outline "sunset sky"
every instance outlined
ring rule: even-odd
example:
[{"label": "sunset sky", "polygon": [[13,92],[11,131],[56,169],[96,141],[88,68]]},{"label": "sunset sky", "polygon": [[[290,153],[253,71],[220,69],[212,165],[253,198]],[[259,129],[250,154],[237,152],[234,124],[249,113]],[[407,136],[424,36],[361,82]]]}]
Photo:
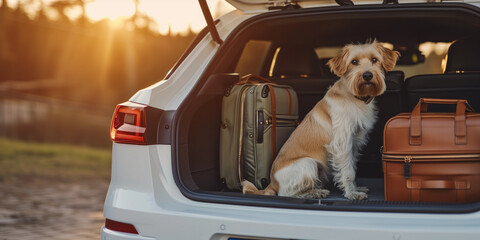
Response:
[{"label": "sunset sky", "polygon": [[[149,16],[155,20],[157,26],[151,26],[152,29],[157,31],[162,34],[167,34],[170,26],[172,33],[182,33],[188,31],[189,26],[194,31],[200,31],[206,24],[197,0],[140,0],[139,11]],[[134,14],[135,10],[134,0],[84,0],[87,2],[86,11],[88,18],[92,21],[98,21],[104,19],[110,19],[113,23],[116,18],[130,17]],[[58,14],[49,5],[56,0],[7,0],[8,6],[14,8],[20,3],[24,5],[25,10],[32,18],[41,7],[43,2],[47,16],[53,19],[57,18]],[[223,14],[235,9],[224,0],[207,0],[212,14]],[[66,9],[65,14],[71,19],[76,19],[81,13],[81,8]]]}]

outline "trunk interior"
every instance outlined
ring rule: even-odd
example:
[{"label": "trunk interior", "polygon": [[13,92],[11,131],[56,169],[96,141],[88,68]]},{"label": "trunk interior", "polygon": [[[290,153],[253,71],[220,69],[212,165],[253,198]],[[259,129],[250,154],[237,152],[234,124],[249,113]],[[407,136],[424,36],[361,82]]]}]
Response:
[{"label": "trunk interior", "polygon": [[[480,207],[479,203],[459,204],[396,203],[384,201],[384,190],[381,149],[383,142],[383,129],[388,119],[402,112],[410,112],[421,97],[438,98],[466,98],[474,109],[480,110],[480,65],[477,57],[480,53],[479,35],[480,23],[480,13],[466,4],[400,4],[392,5],[341,7],[332,7],[320,9],[296,9],[263,14],[248,20],[237,28],[225,41],[194,90],[177,113],[174,153],[180,186],[188,197],[198,200],[239,204],[300,208],[317,207],[332,207],[349,209],[356,206],[361,209],[387,211],[440,211],[463,212],[476,210]],[[222,98],[227,88],[245,74],[255,73],[280,84],[292,86],[298,95],[300,121],[324,95],[328,89],[337,79],[325,63],[347,43],[363,42],[375,38],[403,54],[394,70],[386,74],[387,91],[375,99],[378,109],[378,118],[375,126],[369,137],[369,141],[357,163],[357,185],[370,188],[369,199],[360,201],[349,201],[342,196],[341,191],[330,184],[331,195],[321,201],[313,199],[297,199],[280,197],[243,195],[239,192],[225,189],[219,174],[219,154]],[[455,41],[470,43],[467,51],[448,52],[454,50],[450,45]],[[428,111],[455,111],[450,108],[432,107]]]}]

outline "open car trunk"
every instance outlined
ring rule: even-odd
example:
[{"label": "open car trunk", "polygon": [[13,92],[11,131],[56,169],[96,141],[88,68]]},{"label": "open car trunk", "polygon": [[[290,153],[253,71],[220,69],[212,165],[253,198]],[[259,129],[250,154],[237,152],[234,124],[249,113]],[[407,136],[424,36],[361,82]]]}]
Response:
[{"label": "open car trunk", "polygon": [[[480,203],[457,204],[394,202],[384,201],[384,190],[381,149],[383,140],[383,128],[388,119],[402,112],[410,112],[420,97],[451,98],[466,98],[474,109],[480,110],[480,71],[471,73],[443,72],[442,62],[451,42],[462,39],[478,39],[480,24],[480,11],[465,4],[443,4],[411,4],[295,9],[262,14],[249,19],[234,30],[221,46],[212,62],[206,70],[203,77],[176,114],[173,153],[178,186],[187,197],[198,201],[272,207],[312,209],[405,212],[470,212],[480,209]],[[293,86],[298,96],[300,121],[323,96],[336,79],[325,64],[343,45],[354,42],[364,42],[368,39],[375,39],[401,52],[402,56],[395,70],[386,74],[387,91],[375,100],[379,111],[378,120],[357,164],[357,185],[370,188],[368,200],[351,201],[343,197],[341,191],[330,184],[331,195],[324,199],[301,199],[273,196],[244,195],[240,192],[230,191],[223,186],[219,174],[219,150],[222,98],[227,88],[245,74],[254,73],[268,78],[276,83]],[[476,53],[469,57],[480,69]],[[470,60],[454,64],[471,64]]]}]

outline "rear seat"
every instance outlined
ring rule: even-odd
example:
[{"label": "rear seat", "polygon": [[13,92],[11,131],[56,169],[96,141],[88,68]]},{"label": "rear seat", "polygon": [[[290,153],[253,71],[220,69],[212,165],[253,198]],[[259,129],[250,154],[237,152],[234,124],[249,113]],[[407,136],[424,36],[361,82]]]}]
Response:
[{"label": "rear seat", "polygon": [[[319,59],[313,49],[305,48],[302,49],[283,47],[279,53],[272,73],[274,82],[292,86],[297,93],[299,104],[299,114],[301,119],[314,107],[316,103],[322,99],[330,87],[338,78],[330,70],[326,63],[330,59]],[[400,71],[393,71],[386,74],[386,81],[387,89],[384,94],[376,98],[377,105],[379,112],[378,119],[370,137],[370,141],[364,150],[357,164],[359,171],[358,177],[377,177],[381,178],[383,175],[381,161],[381,154],[380,149],[383,143],[383,128],[388,119],[400,113],[404,110],[404,73]]]},{"label": "rear seat", "polygon": [[[480,112],[480,65],[476,58],[480,55],[480,50],[479,39],[471,39],[469,40],[462,40],[456,41],[449,47],[446,70],[444,74],[419,75],[411,77],[406,80],[406,99],[407,111],[411,111],[421,97],[436,98],[459,99],[467,99],[472,107]],[[453,112],[456,106],[440,105],[432,105],[428,111],[443,112]]]},{"label": "rear seat", "polygon": [[377,121],[370,135],[368,144],[367,145],[362,152],[361,156],[357,164],[358,173],[358,177],[379,178],[383,177],[383,174],[381,161],[381,147],[383,144],[383,130],[386,122],[392,117],[404,111],[404,73],[401,71],[391,71],[386,74],[385,80],[387,87],[386,91],[382,95],[375,98],[378,110]]},{"label": "rear seat", "polygon": [[300,120],[304,118],[307,113],[313,108],[318,101],[322,99],[328,89],[338,78],[330,72],[327,65],[319,60],[313,48],[299,48],[295,46],[283,46],[278,54],[272,73],[272,80],[277,83],[292,86],[297,93],[299,105],[299,116]]},{"label": "rear seat", "polygon": [[[478,111],[480,108],[480,74],[476,73],[462,73],[464,74],[446,73],[448,74],[436,75],[421,75],[412,77],[406,80],[407,110],[411,111],[418,102],[419,98],[435,98],[458,99],[467,99],[471,106]],[[431,105],[428,110],[434,112],[455,112],[455,105]]]}]

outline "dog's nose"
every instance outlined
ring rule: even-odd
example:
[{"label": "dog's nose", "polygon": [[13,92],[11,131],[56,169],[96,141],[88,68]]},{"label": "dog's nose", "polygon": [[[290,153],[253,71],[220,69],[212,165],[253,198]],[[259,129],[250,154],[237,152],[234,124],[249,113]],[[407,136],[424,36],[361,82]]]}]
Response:
[{"label": "dog's nose", "polygon": [[365,81],[369,81],[373,78],[373,74],[369,71],[365,72],[364,72],[362,76]]}]

